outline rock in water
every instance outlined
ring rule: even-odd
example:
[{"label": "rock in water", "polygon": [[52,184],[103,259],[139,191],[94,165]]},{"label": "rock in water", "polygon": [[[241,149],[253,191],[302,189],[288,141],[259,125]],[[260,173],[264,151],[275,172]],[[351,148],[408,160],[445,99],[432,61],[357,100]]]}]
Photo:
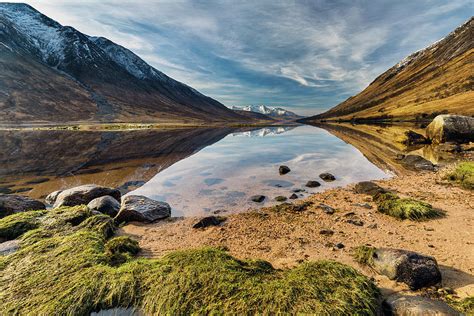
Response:
[{"label": "rock in water", "polygon": [[135,221],[148,223],[152,222],[169,217],[171,214],[171,208],[168,203],[156,201],[148,198],[144,196],[132,195],[127,195],[122,200],[121,207],[115,219],[118,223]]},{"label": "rock in water", "polygon": [[250,198],[251,200],[251,201],[255,202],[260,203],[264,201],[266,197],[262,195],[255,195]]},{"label": "rock in water", "polygon": [[416,155],[406,155],[401,161],[404,166],[410,169],[417,170],[424,170],[433,171],[436,169],[434,164],[430,162],[430,161],[420,156]]},{"label": "rock in water", "polygon": [[321,186],[321,184],[317,181],[308,181],[305,186],[311,188],[313,188]]},{"label": "rock in water", "polygon": [[383,305],[384,314],[398,316],[417,316],[421,315],[434,316],[457,316],[461,314],[442,301],[435,301],[426,297],[414,296],[404,296],[397,293],[390,296],[386,299]]},{"label": "rock in water", "polygon": [[386,276],[393,280],[400,282],[406,283],[413,291],[424,287],[432,286],[441,282],[441,274],[436,261],[434,257],[426,256],[413,252],[399,249],[381,248],[375,250],[370,264],[378,273]]},{"label": "rock in water", "polygon": [[194,223],[193,228],[205,228],[211,226],[217,226],[219,225],[227,219],[224,217],[209,216],[201,219],[195,224]]},{"label": "rock in water", "polygon": [[58,194],[53,206],[55,208],[62,206],[74,206],[78,205],[87,204],[94,199],[100,197],[110,195],[118,201],[120,201],[121,195],[120,191],[116,189],[89,184],[68,189],[63,191]]},{"label": "rock in water", "polygon": [[323,173],[318,176],[323,180],[327,182],[330,182],[336,180],[335,176],[329,173]]},{"label": "rock in water", "polygon": [[427,137],[434,143],[440,143],[448,141],[453,141],[461,143],[467,142],[474,141],[474,118],[472,117],[457,115],[439,115],[434,118],[434,120],[427,126],[426,131]]},{"label": "rock in water", "polygon": [[279,196],[275,197],[275,200],[279,202],[283,202],[287,200],[287,197],[283,196]]},{"label": "rock in water", "polygon": [[373,196],[377,194],[378,193],[384,193],[387,191],[375,183],[370,181],[364,181],[356,184],[354,189],[355,193],[361,194],[365,194]]},{"label": "rock in water", "polygon": [[420,134],[410,130],[409,130],[405,132],[405,139],[401,142],[404,144],[408,146],[424,144],[426,144],[429,142],[426,138],[426,137]]},{"label": "rock in water", "polygon": [[290,172],[292,170],[287,166],[283,165],[279,167],[279,173],[280,175],[284,175]]},{"label": "rock in water", "polygon": [[95,211],[114,217],[117,215],[120,209],[120,203],[114,198],[110,196],[104,196],[97,198],[88,203],[87,206],[91,211]]},{"label": "rock in water", "polygon": [[45,204],[39,201],[32,199],[28,197],[17,195],[12,195],[0,194],[0,218],[16,213],[32,210],[41,210],[46,209]]},{"label": "rock in water", "polygon": [[57,198],[57,196],[64,190],[59,190],[55,191],[46,196],[45,200],[47,204],[53,205],[55,202]]},{"label": "rock in water", "polygon": [[289,198],[290,199],[298,199],[298,194],[297,196],[294,192]]}]

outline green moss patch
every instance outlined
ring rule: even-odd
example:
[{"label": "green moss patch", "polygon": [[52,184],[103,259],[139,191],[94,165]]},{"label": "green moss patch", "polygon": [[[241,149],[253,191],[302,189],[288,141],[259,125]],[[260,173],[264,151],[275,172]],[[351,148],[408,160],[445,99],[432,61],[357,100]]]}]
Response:
[{"label": "green moss patch", "polygon": [[378,212],[380,212],[402,220],[407,219],[416,221],[437,218],[443,216],[443,212],[434,208],[429,204],[425,202],[409,198],[400,198],[395,194],[388,192],[386,193],[379,193],[374,196],[374,201],[377,205]]},{"label": "green moss patch", "polygon": [[[136,242],[127,237],[109,238],[110,221],[99,215],[88,217],[78,224],[66,223],[61,230],[52,219],[47,224],[55,228],[49,232],[41,218],[39,225],[22,235],[23,242],[19,251],[0,259],[0,314],[30,314],[34,315],[65,314],[87,314],[93,311],[118,307],[136,307],[151,315],[172,314],[294,314],[299,313],[322,314],[352,314],[367,315],[376,314],[379,304],[379,291],[371,281],[351,267],[331,261],[307,262],[292,269],[282,270],[274,269],[268,262],[257,260],[238,260],[222,250],[210,248],[172,252],[160,259],[140,259],[133,256],[140,250]],[[114,258],[116,254],[124,255],[119,263]]]},{"label": "green moss patch", "polygon": [[464,188],[471,190],[474,190],[474,162],[464,162],[457,165],[454,171],[448,174],[445,178],[460,185]]},{"label": "green moss patch", "polygon": [[353,258],[354,256],[355,261],[362,265],[364,265],[371,266],[373,262],[373,259],[376,248],[363,245],[358,247],[354,249]]},{"label": "green moss patch", "polygon": [[0,240],[11,240],[15,239],[23,234],[28,231],[37,228],[40,224],[40,219],[45,213],[45,211],[30,211],[26,212],[18,213],[2,218],[0,221]]}]

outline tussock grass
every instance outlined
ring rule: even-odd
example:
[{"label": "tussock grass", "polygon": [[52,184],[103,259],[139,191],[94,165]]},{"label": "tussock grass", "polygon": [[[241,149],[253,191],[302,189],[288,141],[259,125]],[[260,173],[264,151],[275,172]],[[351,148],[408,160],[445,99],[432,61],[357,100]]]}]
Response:
[{"label": "tussock grass", "polygon": [[457,183],[463,187],[470,190],[474,190],[474,162],[463,162],[458,164],[454,170],[445,177],[448,180]]},{"label": "tussock grass", "polygon": [[0,240],[11,240],[15,239],[24,233],[30,230],[37,228],[40,224],[39,218],[44,215],[45,211],[30,211],[28,212],[24,212],[18,213],[5,217],[0,220]]},{"label": "tussock grass", "polygon": [[354,250],[353,256],[356,262],[357,262],[362,265],[371,266],[372,266],[373,262],[374,254],[376,250],[376,248],[364,245],[357,247]]},{"label": "tussock grass", "polygon": [[[216,314],[285,314],[307,313],[328,315],[355,314],[376,314],[379,304],[379,291],[371,281],[351,267],[331,261],[323,261],[304,263],[293,269],[283,270],[274,269],[268,262],[257,260],[237,260],[221,249],[207,248],[172,252],[159,260],[133,258],[139,249],[136,242],[127,237],[109,238],[112,221],[101,215],[86,217],[81,223],[66,221],[69,212],[66,207],[58,216],[56,223],[49,213],[38,220],[40,225],[23,234],[20,250],[0,259],[0,314],[63,315],[78,315],[115,307],[136,307],[151,315]],[[76,209],[70,208],[72,213],[81,213]],[[4,224],[6,219],[1,219],[0,226]],[[121,257],[121,261],[116,261],[117,254]]]},{"label": "tussock grass", "polygon": [[464,313],[467,315],[474,315],[474,296],[470,296],[460,300],[448,299],[447,302],[450,306],[462,313]]},{"label": "tussock grass", "polygon": [[435,209],[429,204],[425,202],[409,198],[401,198],[394,194],[389,192],[387,193],[379,193],[374,196],[374,201],[377,205],[378,211],[382,213],[402,220],[406,219],[418,221],[441,217],[445,214],[442,211]]}]

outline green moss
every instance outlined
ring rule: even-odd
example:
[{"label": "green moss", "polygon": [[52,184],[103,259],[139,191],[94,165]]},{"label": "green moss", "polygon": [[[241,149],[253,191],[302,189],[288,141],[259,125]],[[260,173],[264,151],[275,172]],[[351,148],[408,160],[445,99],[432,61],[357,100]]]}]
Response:
[{"label": "green moss", "polygon": [[377,205],[379,213],[380,212],[402,220],[407,219],[416,221],[429,219],[443,216],[443,212],[434,208],[429,204],[425,202],[409,198],[401,198],[392,193],[388,192],[389,193],[379,193],[374,196],[374,200]]},{"label": "green moss", "polygon": [[463,187],[470,190],[474,190],[474,162],[464,162],[457,165],[454,171],[448,174],[445,178],[451,181],[459,184]]},{"label": "green moss", "polygon": [[447,302],[450,306],[462,313],[466,315],[474,315],[474,297],[470,296],[460,300],[448,299]]},{"label": "green moss", "polygon": [[46,211],[28,211],[14,214],[0,219],[0,240],[11,240],[15,239],[24,233],[30,230],[37,228],[40,224],[39,218],[43,216]]},{"label": "green moss", "polygon": [[[223,250],[208,248],[173,252],[157,260],[132,258],[139,249],[137,243],[128,237],[117,237],[108,240],[108,223],[103,216],[92,216],[75,226],[68,222],[61,228],[53,221],[40,222],[39,227],[24,234],[22,245],[18,251],[1,259],[0,264],[0,314],[65,315],[87,314],[93,311],[116,307],[139,307],[147,314],[287,314],[305,313],[318,314],[376,314],[378,307],[379,291],[371,281],[351,267],[331,261],[324,261],[305,263],[293,269],[276,270],[268,262],[260,260],[237,260]],[[111,254],[127,254],[119,264],[111,261]],[[55,227],[51,231],[46,227]]]},{"label": "green moss", "polygon": [[359,264],[371,266],[373,262],[374,254],[376,250],[376,248],[364,245],[358,247],[354,249],[353,257]]},{"label": "green moss", "polygon": [[119,265],[129,260],[137,254],[140,250],[138,242],[134,240],[127,236],[119,236],[109,240],[105,245],[105,250],[111,264],[114,265]]}]

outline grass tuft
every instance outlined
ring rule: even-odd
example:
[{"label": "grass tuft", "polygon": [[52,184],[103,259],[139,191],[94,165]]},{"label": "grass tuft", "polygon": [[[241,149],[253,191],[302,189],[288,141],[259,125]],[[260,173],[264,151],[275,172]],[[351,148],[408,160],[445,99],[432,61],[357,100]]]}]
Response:
[{"label": "grass tuft", "polygon": [[372,266],[373,262],[374,255],[376,250],[376,248],[364,245],[363,245],[354,249],[353,258],[354,256],[355,261],[362,265],[371,266]]},{"label": "grass tuft", "polygon": [[127,236],[119,236],[109,240],[105,245],[105,250],[106,254],[109,258],[110,264],[116,266],[124,263],[128,261],[134,257],[140,250],[138,242],[134,240]]},{"label": "grass tuft", "polygon": [[0,219],[0,240],[6,241],[15,239],[23,234],[28,231],[39,227],[40,223],[40,218],[44,215],[46,211],[28,211],[14,214]]},{"label": "grass tuft", "polygon": [[377,205],[379,212],[402,220],[406,219],[418,221],[441,217],[444,213],[442,211],[435,209],[429,204],[425,202],[409,198],[400,198],[395,194],[389,192],[385,193],[379,193],[374,196],[374,201]]},{"label": "grass tuft", "polygon": [[454,171],[448,174],[445,178],[453,182],[460,184],[464,189],[474,190],[474,162],[464,162],[457,165]]},{"label": "grass tuft", "polygon": [[452,299],[448,299],[447,302],[450,306],[462,313],[466,315],[474,315],[474,296],[470,296],[472,297],[467,297],[463,299],[458,300]]}]

